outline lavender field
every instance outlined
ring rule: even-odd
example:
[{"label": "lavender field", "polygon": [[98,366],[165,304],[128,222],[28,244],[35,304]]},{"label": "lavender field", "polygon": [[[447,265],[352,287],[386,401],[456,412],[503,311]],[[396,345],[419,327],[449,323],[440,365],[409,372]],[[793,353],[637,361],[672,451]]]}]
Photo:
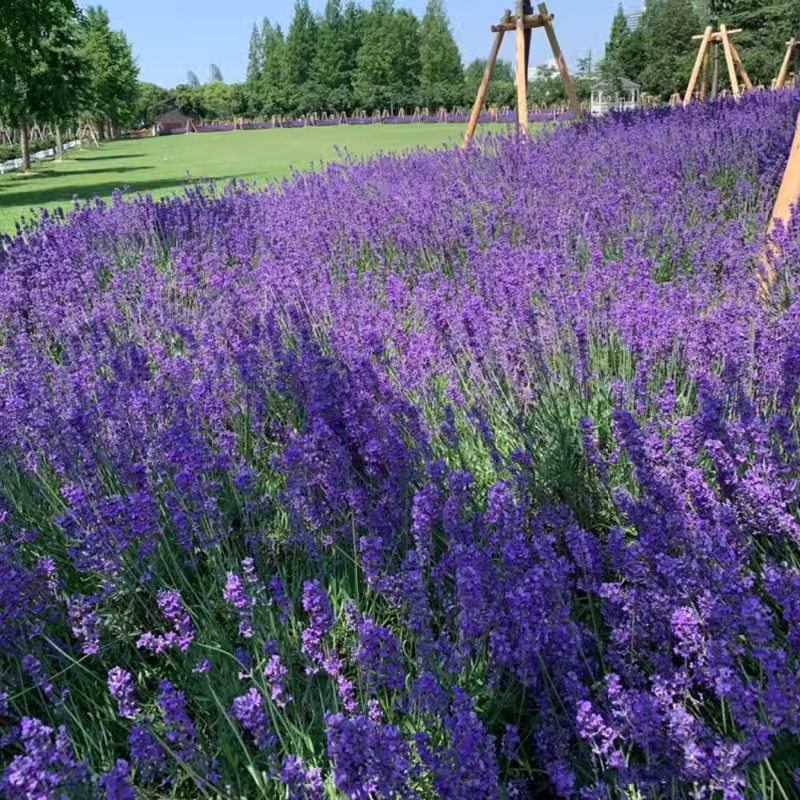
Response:
[{"label": "lavender field", "polygon": [[121,199],[56,214],[4,244],[0,259],[0,794],[9,798],[310,798],[484,800],[510,798],[790,800],[800,794],[800,437],[800,219],[778,234],[770,296],[759,293],[760,253],[800,107],[796,90],[563,126],[531,143],[491,137],[471,151],[420,152],[335,165],[270,188],[189,189],[182,199]]}]

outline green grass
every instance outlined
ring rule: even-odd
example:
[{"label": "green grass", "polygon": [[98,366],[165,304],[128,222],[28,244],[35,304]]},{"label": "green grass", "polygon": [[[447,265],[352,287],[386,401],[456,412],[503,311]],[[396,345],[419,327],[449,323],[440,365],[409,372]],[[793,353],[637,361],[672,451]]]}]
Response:
[{"label": "green grass", "polygon": [[[75,196],[82,200],[97,196],[107,199],[116,188],[127,187],[131,193],[150,193],[156,197],[176,192],[188,181],[212,178],[219,181],[235,177],[251,180],[267,180],[285,177],[292,168],[307,169],[338,158],[336,148],[358,156],[418,147],[433,148],[457,144],[463,134],[463,125],[414,124],[410,125],[352,126],[195,134],[113,142],[73,152],[63,163],[47,162],[36,165],[32,174],[25,176],[13,173],[0,177],[0,233],[13,231],[15,221],[43,208],[67,207]],[[491,125],[480,129],[504,130],[509,126]]]}]

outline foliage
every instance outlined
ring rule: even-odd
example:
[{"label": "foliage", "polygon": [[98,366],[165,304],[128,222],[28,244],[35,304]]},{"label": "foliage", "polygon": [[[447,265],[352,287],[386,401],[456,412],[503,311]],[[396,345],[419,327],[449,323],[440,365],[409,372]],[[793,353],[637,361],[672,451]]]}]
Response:
[{"label": "foliage", "polygon": [[224,79],[220,69],[216,64],[211,64],[209,70],[209,80],[212,82],[224,82]]},{"label": "foliage", "polygon": [[365,22],[362,44],[357,56],[357,66],[353,81],[356,103],[367,108],[385,108],[417,104],[420,76],[420,38],[419,23],[412,13],[405,10],[395,10],[393,0],[373,0],[370,12]]},{"label": "foliage", "polygon": [[300,88],[311,76],[311,68],[317,48],[317,24],[308,4],[308,0],[296,0],[294,15],[288,30],[286,41],[285,66],[285,79],[288,84]]},{"label": "foliage", "polygon": [[89,6],[81,20],[80,55],[86,66],[86,98],[83,104],[83,111],[88,119],[102,128],[105,124],[118,127],[134,123],[134,110],[137,94],[137,79],[138,71],[130,45],[124,33],[111,30],[108,13],[101,6]]},{"label": "foliage", "polygon": [[258,26],[254,23],[251,33],[248,53],[248,57],[246,79],[248,86],[252,87],[257,83],[260,77],[262,68],[262,45]]},{"label": "foliage", "polygon": [[[684,91],[698,45],[690,38],[700,33],[707,23],[716,26],[725,22],[729,28],[743,28],[742,33],[736,35],[734,41],[753,83],[769,86],[776,77],[785,52],[785,44],[794,32],[800,31],[800,6],[793,0],[703,0],[696,2],[685,0],[654,0],[648,2],[638,28],[627,32],[627,25],[621,6],[615,16],[601,69],[606,78],[627,77],[642,84],[645,91],[665,99],[676,90]],[[723,59],[721,73],[724,85],[727,79]]]},{"label": "foliage", "polygon": [[426,105],[433,106],[445,104],[449,107],[459,104],[462,98],[461,86],[464,79],[464,73],[459,50],[453,38],[442,0],[428,0],[420,31],[420,82],[422,102]]},{"label": "foliage", "polygon": [[140,81],[137,85],[137,92],[133,116],[136,124],[142,126],[148,126],[153,124],[157,116],[169,110],[175,101],[174,94],[154,84]]},{"label": "foliage", "polygon": [[312,66],[312,81],[320,95],[318,105],[311,110],[326,109],[349,109],[353,106],[352,93],[352,77],[355,67],[356,57],[360,43],[360,31],[356,31],[357,39],[353,39],[348,30],[348,19],[342,11],[340,0],[327,0],[324,13],[318,24],[318,44]]},{"label": "foliage", "polygon": [[[0,13],[0,118],[19,126],[23,145],[23,160],[27,159],[27,131],[30,120],[38,115],[43,120],[56,121],[70,114],[76,108],[80,82],[75,81],[74,90],[70,87],[69,76],[76,76],[78,59],[75,55],[72,40],[77,9],[72,0],[8,0]],[[53,98],[52,107],[48,107],[47,92],[52,92]]]},{"label": "foliage", "polygon": [[731,27],[742,28],[742,33],[735,36],[735,43],[752,81],[768,87],[777,76],[786,50],[786,42],[793,36],[800,36],[800,6],[793,0],[737,0],[720,15]]}]

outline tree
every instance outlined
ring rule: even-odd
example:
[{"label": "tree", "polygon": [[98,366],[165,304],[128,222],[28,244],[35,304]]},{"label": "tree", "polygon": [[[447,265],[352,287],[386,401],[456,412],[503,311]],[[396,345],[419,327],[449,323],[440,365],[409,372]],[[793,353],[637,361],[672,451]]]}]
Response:
[{"label": "tree", "polygon": [[118,127],[132,122],[135,115],[138,71],[130,45],[124,33],[111,30],[109,16],[105,9],[99,6],[89,6],[82,20],[80,52],[87,66],[87,99],[85,110],[88,117],[99,129],[101,136],[112,136]]},{"label": "tree", "polygon": [[348,51],[347,32],[345,26],[346,22],[341,10],[341,0],[327,0],[325,11],[318,25],[318,38],[315,56],[312,66],[312,81],[321,94],[321,104],[331,108],[347,108],[351,103],[350,91],[351,85],[353,64]]},{"label": "tree", "polygon": [[187,70],[187,85],[192,87],[196,87],[200,86],[200,82],[195,72],[191,70]]},{"label": "tree", "polygon": [[317,43],[317,24],[308,4],[308,0],[296,0],[294,15],[287,34],[285,56],[285,77],[286,83],[294,88],[299,88],[308,81],[311,76],[311,66],[314,59]]},{"label": "tree", "polygon": [[255,23],[252,28],[250,39],[248,57],[248,61],[246,77],[246,83],[252,86],[256,84],[260,76],[262,68],[262,46],[259,31]]},{"label": "tree", "polygon": [[47,104],[41,91],[45,76],[53,76],[52,59],[63,43],[59,41],[59,33],[75,20],[77,9],[73,0],[4,0],[0,20],[0,117],[15,122],[19,128],[23,171],[28,171],[30,166],[28,132],[29,122],[33,114],[43,111]]},{"label": "tree", "polygon": [[41,41],[43,57],[29,99],[31,113],[40,122],[51,122],[55,131],[57,159],[63,160],[62,126],[76,120],[86,96],[86,64],[82,59],[78,48],[79,36],[79,25],[76,17],[67,17],[62,24],[52,30]]},{"label": "tree", "polygon": [[528,81],[528,97],[529,103],[542,106],[549,106],[562,101],[566,99],[559,71],[553,64],[545,64],[537,67],[533,73],[533,78]]},{"label": "tree", "polygon": [[620,55],[631,32],[622,5],[620,4],[613,20],[609,41],[606,45],[604,58],[601,64],[601,73],[606,80],[617,81],[623,77],[629,77],[622,70],[620,62]]},{"label": "tree", "polygon": [[262,29],[263,64],[259,97],[262,111],[271,114],[276,114],[285,112],[287,95],[285,73],[285,40],[280,26],[273,26],[265,19]]},{"label": "tree", "polygon": [[154,124],[156,117],[170,109],[170,92],[154,84],[145,82],[138,82],[135,106],[135,120],[137,125],[148,126]]},{"label": "tree", "polygon": [[224,79],[220,69],[217,65],[212,63],[209,68],[210,82],[224,82]]},{"label": "tree", "polygon": [[453,38],[442,0],[429,0],[421,25],[420,64],[420,84],[423,95],[423,102],[429,105],[453,105],[456,96],[461,96],[460,85],[463,80],[463,66],[459,49]]},{"label": "tree", "polygon": [[697,44],[691,39],[703,27],[690,0],[658,0],[648,4],[640,24],[646,56],[646,65],[638,79],[645,91],[665,100],[676,91],[680,92],[687,82],[697,51]]},{"label": "tree", "polygon": [[228,119],[234,115],[234,98],[232,87],[221,81],[211,81],[200,88],[200,103],[204,112],[203,116],[214,119]]},{"label": "tree", "polygon": [[405,9],[401,9],[396,12],[394,21],[396,50],[393,61],[394,67],[393,79],[391,83],[394,95],[389,105],[410,104],[418,99],[418,90],[420,85],[421,71],[420,46],[421,42],[419,21],[413,13]]},{"label": "tree", "polygon": [[357,56],[357,69],[354,78],[354,86],[357,102],[371,108],[386,104],[389,98],[389,88],[394,74],[393,55],[396,51],[393,27],[394,9],[392,0],[373,0],[371,9],[365,21],[362,45]]},{"label": "tree", "polygon": [[578,58],[575,73],[575,87],[580,101],[588,100],[591,96],[591,90],[596,78],[592,53],[590,50],[585,56]]},{"label": "tree", "polygon": [[[486,102],[491,105],[505,106],[511,104],[516,95],[514,83],[514,69],[511,63],[502,59],[497,60],[487,92]],[[464,74],[465,101],[468,105],[472,105],[474,101],[487,64],[487,59],[479,58],[472,61],[466,68]]]},{"label": "tree", "polygon": [[772,80],[776,77],[785,53],[785,43],[790,36],[800,34],[800,4],[795,0],[736,0],[720,10],[720,18],[732,27],[743,28],[742,33],[735,36],[735,42],[749,75],[754,82],[769,86]]}]

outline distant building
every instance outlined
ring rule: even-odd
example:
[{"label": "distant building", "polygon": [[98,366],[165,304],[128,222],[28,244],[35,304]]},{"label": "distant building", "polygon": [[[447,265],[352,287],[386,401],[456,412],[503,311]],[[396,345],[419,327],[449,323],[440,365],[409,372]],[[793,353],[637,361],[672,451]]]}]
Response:
[{"label": "distant building", "polygon": [[642,16],[646,9],[646,0],[643,0],[628,10],[626,14],[629,29],[634,30],[638,27]]},{"label": "distant building", "polygon": [[190,130],[199,123],[199,119],[184,114],[177,110],[171,110],[156,117],[154,126],[158,134],[182,133]]}]

